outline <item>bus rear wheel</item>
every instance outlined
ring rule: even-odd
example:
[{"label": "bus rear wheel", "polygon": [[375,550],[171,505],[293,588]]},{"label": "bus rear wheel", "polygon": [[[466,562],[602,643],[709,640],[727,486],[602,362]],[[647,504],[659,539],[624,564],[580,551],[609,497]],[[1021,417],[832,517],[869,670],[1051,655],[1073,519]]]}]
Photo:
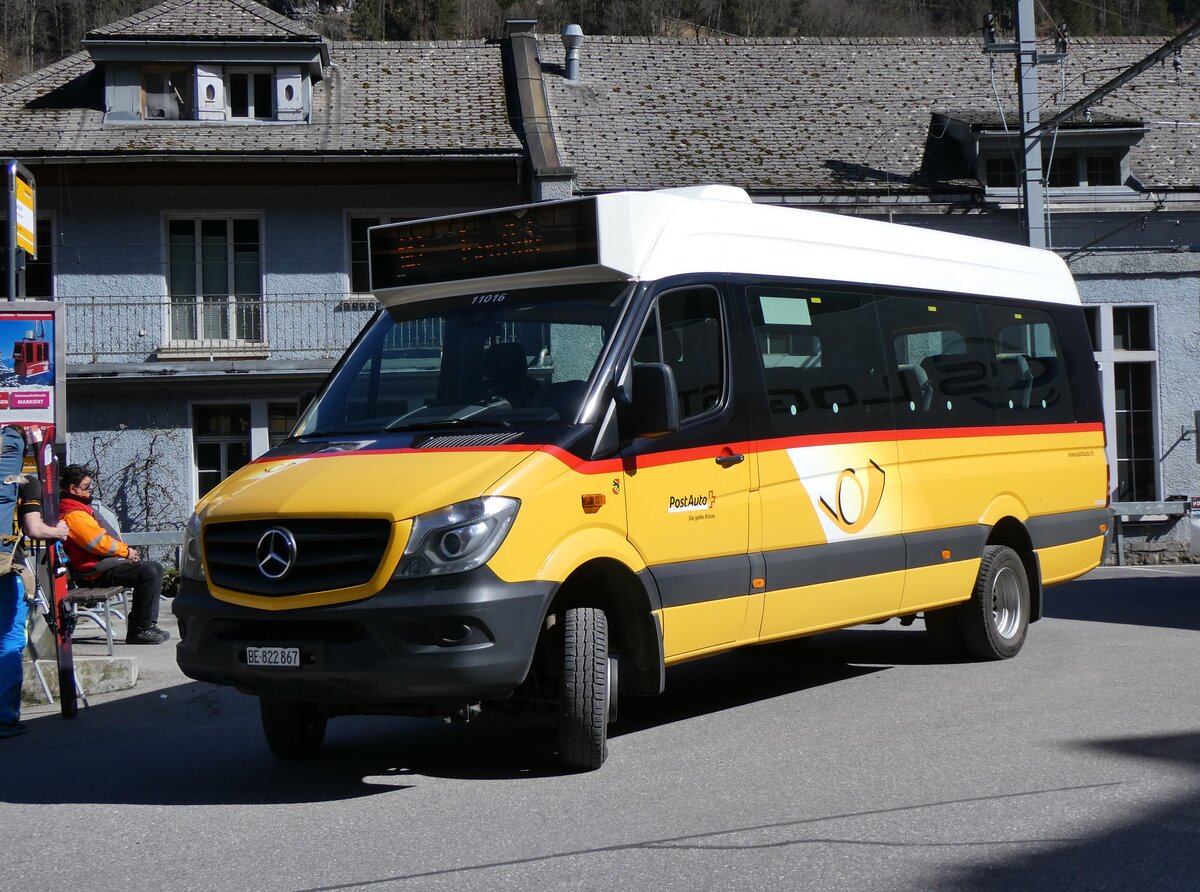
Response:
[{"label": "bus rear wheel", "polygon": [[616,684],[615,661],[609,658],[607,617],[602,609],[582,607],[566,609],[563,619],[558,720],[558,752],[561,761],[570,768],[588,770],[599,768],[607,757],[607,726],[610,716],[615,712]]},{"label": "bus rear wheel", "polygon": [[264,734],[269,748],[276,757],[286,759],[302,758],[314,755],[320,748],[326,732],[327,719],[314,703],[274,699],[262,697],[260,701],[260,712]]},{"label": "bus rear wheel", "polygon": [[1030,609],[1030,586],[1025,566],[1016,552],[1006,546],[992,545],[985,548],[972,597],[958,608],[958,616],[964,644],[971,655],[984,660],[1008,659],[1016,655],[1024,644],[1028,628]]}]

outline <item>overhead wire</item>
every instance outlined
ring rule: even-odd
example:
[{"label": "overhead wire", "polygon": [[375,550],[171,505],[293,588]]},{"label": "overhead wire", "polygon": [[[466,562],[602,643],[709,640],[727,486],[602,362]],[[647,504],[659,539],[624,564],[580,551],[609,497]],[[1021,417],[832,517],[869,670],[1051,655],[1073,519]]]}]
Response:
[{"label": "overhead wire", "polygon": [[1160,25],[1135,18],[1131,16],[1127,16],[1117,11],[1106,6],[1099,6],[1086,0],[1074,0],[1076,5],[1090,8],[1097,11],[1122,19],[1133,24],[1149,28],[1156,29],[1163,34],[1173,34],[1174,32],[1170,29]]}]

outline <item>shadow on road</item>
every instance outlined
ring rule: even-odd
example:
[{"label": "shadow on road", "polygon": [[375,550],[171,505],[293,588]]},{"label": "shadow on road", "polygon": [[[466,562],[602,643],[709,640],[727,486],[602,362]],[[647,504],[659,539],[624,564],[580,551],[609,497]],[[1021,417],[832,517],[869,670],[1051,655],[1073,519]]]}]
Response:
[{"label": "shadow on road", "polygon": [[1200,576],[1115,576],[1094,575],[1046,590],[1044,615],[1049,618],[1077,620],[1193,630],[1200,630]]},{"label": "shadow on road", "polygon": [[[404,778],[417,775],[471,779],[553,776],[564,773],[554,757],[551,718],[524,721],[490,709],[470,724],[448,724],[439,720],[380,716],[333,718],[324,746],[316,759],[281,763],[269,753],[261,733],[256,700],[216,686],[191,682],[96,704],[68,722],[53,714],[28,720],[30,734],[5,742],[6,779],[0,787],[0,801],[35,803],[220,804],[334,801],[393,792],[409,787]],[[622,701],[620,720],[610,729],[613,738],[831,684],[883,670],[888,664],[938,661],[918,631],[869,630],[834,633],[803,649],[791,643],[758,647],[671,668],[666,693],[656,698]],[[14,772],[10,766],[63,765],[67,770]],[[858,658],[870,659],[871,665],[856,665]]]},{"label": "shadow on road", "polygon": [[[957,872],[938,887],[960,890],[995,890],[1068,888],[1093,890],[1158,889],[1195,889],[1200,850],[1195,843],[1200,832],[1200,800],[1194,784],[1172,801],[1127,815],[1120,825],[1077,841],[1052,846],[1048,851],[1020,854]],[[1117,738],[1077,743],[1078,750],[1109,756],[1117,755],[1134,763],[1151,760],[1173,763],[1195,772],[1200,771],[1200,732],[1174,735]]]}]

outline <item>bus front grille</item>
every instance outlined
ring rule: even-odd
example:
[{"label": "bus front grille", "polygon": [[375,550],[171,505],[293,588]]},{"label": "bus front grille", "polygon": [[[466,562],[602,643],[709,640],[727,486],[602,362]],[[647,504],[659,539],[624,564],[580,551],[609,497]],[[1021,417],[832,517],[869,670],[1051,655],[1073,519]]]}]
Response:
[{"label": "bus front grille", "polygon": [[233,591],[262,596],[286,596],[351,587],[363,584],[372,578],[386,550],[391,530],[390,521],[380,520],[337,519],[288,519],[210,523],[204,530],[204,549],[209,576],[214,585]]}]

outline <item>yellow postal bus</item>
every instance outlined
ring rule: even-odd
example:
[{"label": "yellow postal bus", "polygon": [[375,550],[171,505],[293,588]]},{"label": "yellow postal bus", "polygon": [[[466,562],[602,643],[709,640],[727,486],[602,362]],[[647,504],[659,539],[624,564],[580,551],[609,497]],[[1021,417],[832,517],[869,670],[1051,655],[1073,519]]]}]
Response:
[{"label": "yellow postal bus", "polygon": [[923,617],[929,632],[979,659],[1011,658],[1042,611],[1043,588],[1084,574],[1100,562],[1108,519],[1108,481],[1095,365],[1075,286],[1063,262],[1050,252],[841,216],[756,205],[738,188],[712,186],[644,193],[621,193],[377,227],[370,232],[372,283],[382,307],[330,375],[288,439],[205,495],[189,523],[176,612],[180,621],[179,664],[187,675],[258,695],[267,743],[281,757],[310,754],[321,745],[328,717],[357,712],[469,716],[482,704],[523,704],[555,717],[559,756],[572,768],[601,765],[618,698],[661,693],[667,666],[725,650],[895,617]]}]

